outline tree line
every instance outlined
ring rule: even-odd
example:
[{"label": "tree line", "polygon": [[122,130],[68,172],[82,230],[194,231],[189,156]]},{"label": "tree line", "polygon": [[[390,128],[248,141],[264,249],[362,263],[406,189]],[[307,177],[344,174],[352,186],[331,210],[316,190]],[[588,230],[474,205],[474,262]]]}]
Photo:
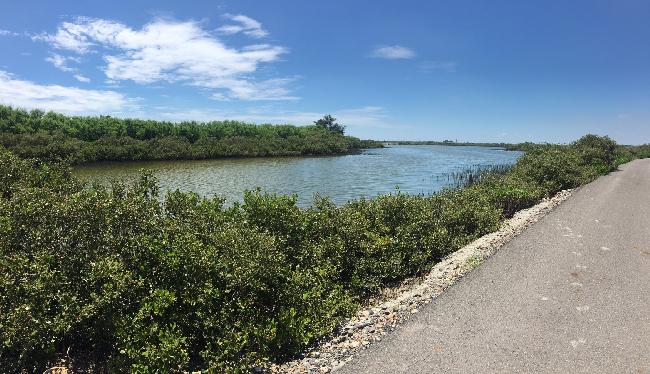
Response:
[{"label": "tree line", "polygon": [[338,124],[334,118],[328,115],[308,126],[253,124],[238,121],[184,122],[177,123],[162,121],[117,118],[109,116],[67,116],[59,113],[36,110],[29,111],[0,105],[0,144],[21,157],[76,163],[100,161],[156,160],[173,159],[203,159],[229,157],[330,155],[350,153],[365,148],[382,146],[379,142],[358,139],[344,134],[345,126]]}]

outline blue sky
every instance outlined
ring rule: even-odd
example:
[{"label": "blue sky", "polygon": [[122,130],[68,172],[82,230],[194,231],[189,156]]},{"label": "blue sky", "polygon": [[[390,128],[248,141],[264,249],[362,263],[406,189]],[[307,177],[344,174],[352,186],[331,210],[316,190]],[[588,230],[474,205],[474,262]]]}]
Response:
[{"label": "blue sky", "polygon": [[353,136],[378,139],[456,139],[460,141],[535,141],[568,142],[588,132],[610,135],[620,142],[632,144],[650,142],[650,4],[646,1],[319,1],[57,1],[5,1],[0,7],[0,102],[27,108],[38,107],[73,114],[99,114],[172,120],[238,119],[255,122],[307,124],[328,112],[339,118]]}]

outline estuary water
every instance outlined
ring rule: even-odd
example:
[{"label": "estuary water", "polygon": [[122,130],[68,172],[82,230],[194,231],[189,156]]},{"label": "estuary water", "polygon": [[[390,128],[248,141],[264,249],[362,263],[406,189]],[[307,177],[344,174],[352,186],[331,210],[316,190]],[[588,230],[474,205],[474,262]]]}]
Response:
[{"label": "estuary water", "polygon": [[207,197],[218,195],[224,197],[228,203],[242,200],[244,191],[260,187],[265,191],[281,194],[297,194],[300,206],[311,206],[314,194],[329,196],[334,203],[339,204],[362,197],[374,197],[380,194],[395,192],[396,188],[411,194],[430,194],[454,183],[448,178],[451,173],[482,166],[514,164],[522,153],[495,148],[462,146],[413,145],[409,146],[392,146],[381,149],[370,149],[354,155],[319,157],[289,157],[228,159],[185,161],[158,161],[92,164],[77,167],[74,172],[78,176],[88,180],[107,184],[116,179],[131,180],[138,177],[141,169],[151,170],[158,179],[162,191],[171,190],[193,191]]}]

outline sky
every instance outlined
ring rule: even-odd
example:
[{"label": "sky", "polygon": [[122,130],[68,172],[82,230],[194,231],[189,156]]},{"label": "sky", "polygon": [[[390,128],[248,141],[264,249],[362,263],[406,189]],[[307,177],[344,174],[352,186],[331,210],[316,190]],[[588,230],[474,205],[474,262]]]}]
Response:
[{"label": "sky", "polygon": [[650,2],[645,0],[447,1],[247,1],[181,1],[8,1],[0,3],[0,103],[17,107],[51,110],[73,115],[106,115],[177,121],[241,120],[246,122],[309,124],[329,112],[347,127],[347,134],[364,138],[387,140],[446,140],[496,142],[569,142],[589,132],[609,136],[624,144],[650,143]]}]

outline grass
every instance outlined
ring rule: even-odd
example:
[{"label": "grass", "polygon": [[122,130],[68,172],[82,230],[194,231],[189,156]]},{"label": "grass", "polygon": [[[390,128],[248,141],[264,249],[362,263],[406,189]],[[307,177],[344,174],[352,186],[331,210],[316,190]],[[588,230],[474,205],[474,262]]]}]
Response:
[{"label": "grass", "polygon": [[467,258],[466,263],[471,269],[473,269],[477,267],[482,263],[482,259],[481,259],[476,256],[471,256]]}]

